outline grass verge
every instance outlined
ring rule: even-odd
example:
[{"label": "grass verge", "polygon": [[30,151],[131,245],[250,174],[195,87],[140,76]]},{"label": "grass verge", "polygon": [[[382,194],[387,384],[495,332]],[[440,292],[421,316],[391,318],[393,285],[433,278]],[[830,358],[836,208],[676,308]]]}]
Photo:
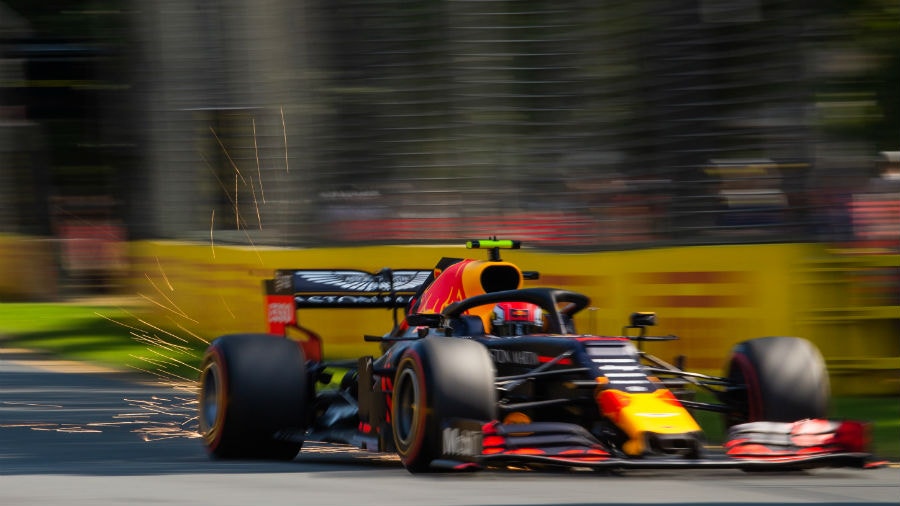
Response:
[{"label": "grass verge", "polygon": [[117,305],[23,303],[1,303],[0,308],[0,348],[21,348],[47,352],[60,358],[86,362],[114,369],[140,371],[167,379],[196,378],[198,365],[205,343],[191,336],[180,336],[155,326],[144,320],[137,308]]},{"label": "grass verge", "polygon": [[[829,418],[837,420],[856,420],[868,422],[873,452],[879,457],[894,460],[900,460],[900,398],[888,396],[836,396],[831,399]],[[699,411],[694,414],[710,442],[717,444],[724,440],[725,426],[722,416],[716,413]],[[713,396],[705,394],[698,394],[698,401],[713,402]]]}]

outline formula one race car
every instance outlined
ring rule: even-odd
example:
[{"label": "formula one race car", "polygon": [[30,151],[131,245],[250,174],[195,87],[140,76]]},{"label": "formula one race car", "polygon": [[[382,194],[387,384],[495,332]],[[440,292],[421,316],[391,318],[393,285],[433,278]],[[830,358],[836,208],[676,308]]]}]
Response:
[{"label": "formula one race car", "polygon": [[[745,469],[869,466],[864,423],[825,420],[830,391],[822,355],[809,341],[792,337],[764,337],[737,344],[721,378],[690,372],[642,351],[641,342],[675,339],[646,332],[656,322],[654,313],[634,313],[619,336],[576,334],[574,316],[591,302],[586,295],[557,288],[522,288],[525,279],[539,279],[539,275],[500,259],[499,249],[519,246],[518,242],[493,240],[467,242],[468,248],[488,248],[489,260],[443,258],[434,269],[366,271],[283,269],[265,283],[270,334],[231,334],[214,339],[204,356],[200,380],[199,427],[208,452],[215,458],[249,458],[294,459],[305,441],[339,442],[370,451],[396,453],[409,472],[480,468],[497,465],[568,466],[599,468],[690,467],[729,467]],[[297,324],[298,308],[342,308],[379,307],[394,308],[394,327],[388,334],[363,338],[381,343],[382,355],[341,362],[324,361],[321,336]],[[721,413],[729,430],[723,447],[708,448],[702,430],[691,413],[697,409]]]}]

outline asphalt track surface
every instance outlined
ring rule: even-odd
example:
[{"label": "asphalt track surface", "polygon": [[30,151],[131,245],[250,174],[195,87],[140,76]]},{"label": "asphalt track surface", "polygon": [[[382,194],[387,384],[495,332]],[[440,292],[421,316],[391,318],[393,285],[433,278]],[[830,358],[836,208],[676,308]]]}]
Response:
[{"label": "asphalt track surface", "polygon": [[308,443],[295,461],[284,463],[249,461],[209,461],[195,433],[194,396],[191,386],[141,382],[137,376],[92,372],[8,353],[0,353],[0,506],[50,505],[89,506],[120,505],[358,505],[511,505],[722,504],[900,504],[900,469],[896,466],[872,470],[832,469],[787,473],[746,473],[736,470],[647,470],[626,472],[493,470],[460,474],[446,473],[412,476],[394,458],[376,456],[344,447]]}]

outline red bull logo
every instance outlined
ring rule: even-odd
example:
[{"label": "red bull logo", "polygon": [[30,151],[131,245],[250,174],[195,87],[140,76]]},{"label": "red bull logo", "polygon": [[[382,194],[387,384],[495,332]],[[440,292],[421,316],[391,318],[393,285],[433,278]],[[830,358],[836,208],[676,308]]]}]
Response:
[{"label": "red bull logo", "polygon": [[[416,313],[439,313],[449,304],[477,295],[491,292],[521,288],[523,277],[518,267],[511,263],[500,261],[483,261],[470,259],[461,261],[452,265],[439,273],[434,281],[423,293],[417,305],[414,309]],[[474,308],[468,313],[481,316],[487,327],[489,323],[492,307],[486,306],[482,308]],[[520,313],[519,317],[526,321],[530,315],[526,309],[524,314]]]}]

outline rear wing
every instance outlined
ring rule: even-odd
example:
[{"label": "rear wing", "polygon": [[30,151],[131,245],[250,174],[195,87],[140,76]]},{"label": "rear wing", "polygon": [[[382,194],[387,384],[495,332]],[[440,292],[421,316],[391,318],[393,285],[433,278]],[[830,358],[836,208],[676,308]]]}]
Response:
[{"label": "rear wing", "polygon": [[268,328],[271,334],[283,334],[287,325],[297,325],[296,310],[302,308],[402,308],[407,306],[419,290],[433,275],[433,270],[411,269],[393,270],[387,268],[375,273],[360,270],[336,269],[277,269],[273,278],[264,280]]}]

